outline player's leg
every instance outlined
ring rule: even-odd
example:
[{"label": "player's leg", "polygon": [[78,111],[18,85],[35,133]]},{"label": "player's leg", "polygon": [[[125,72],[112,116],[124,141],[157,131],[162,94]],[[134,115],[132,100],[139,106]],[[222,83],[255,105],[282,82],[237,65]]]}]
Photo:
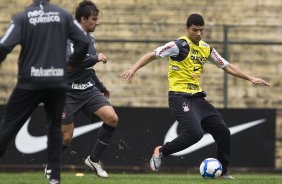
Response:
[{"label": "player's leg", "polygon": [[39,103],[37,99],[36,91],[24,90],[16,88],[15,88],[12,93],[6,106],[5,109],[0,125],[0,157],[6,152],[7,148],[20,129],[30,116]]},{"label": "player's leg", "polygon": [[[62,137],[63,150],[64,150],[69,146],[71,145],[73,135],[74,131],[74,114],[80,110],[83,106],[85,102],[84,100],[77,97],[73,98],[69,95],[67,95],[66,98],[65,106],[63,112],[61,116],[61,126],[63,138]],[[49,178],[50,180],[51,170],[50,168],[47,164],[44,170],[44,173],[48,180]]]},{"label": "player's leg", "polygon": [[92,95],[91,99],[87,105],[86,106],[87,111],[92,111],[96,115],[104,122],[99,130],[96,142],[89,156],[86,158],[85,163],[87,165],[92,169],[97,171],[97,175],[101,177],[108,177],[106,171],[104,171],[99,163],[101,157],[104,151],[107,147],[117,125],[118,121],[118,117],[113,108],[107,99],[98,91],[94,91],[91,95]]},{"label": "player's leg", "polygon": [[207,132],[211,134],[216,142],[217,146],[217,158],[221,163],[223,167],[223,170],[222,175],[224,175],[227,173],[227,169],[229,164],[230,158],[230,132],[224,121],[220,115],[221,114],[216,114],[218,115],[213,115],[205,118],[202,122],[203,129]]},{"label": "player's leg", "polygon": [[62,124],[63,141],[63,149],[64,149],[69,146],[71,145],[73,135],[74,129],[74,123],[70,123],[72,124]]},{"label": "player's leg", "polygon": [[[63,113],[62,114],[62,124],[63,144],[63,149],[64,149],[71,145],[73,135],[74,131],[74,114],[80,110],[82,108],[78,108],[83,105],[82,104],[81,102],[76,102],[78,103],[66,103],[64,109]],[[68,96],[67,99],[69,98]]]},{"label": "player's leg", "polygon": [[170,142],[168,142],[160,148],[160,152],[165,156],[181,151],[189,147],[197,142],[202,138],[203,134],[202,128],[201,127],[197,121],[192,115],[191,117],[189,116],[186,117],[190,120],[186,119],[184,114],[184,117],[178,116],[178,117],[175,116],[179,123],[178,127],[179,126],[181,130],[181,132],[178,137],[177,137],[173,140]]},{"label": "player's leg", "polygon": [[178,121],[181,132],[178,137],[171,141],[166,143],[160,147],[156,147],[150,163],[151,168],[154,172],[158,170],[161,164],[161,158],[163,157],[177,152],[183,150],[199,141],[203,135],[203,131],[199,120],[196,115],[197,113],[196,109],[192,109],[192,104],[195,98],[191,98],[187,97],[170,95],[169,98],[169,106],[172,113],[176,120]]},{"label": "player's leg", "polygon": [[100,158],[107,147],[116,127],[117,126],[118,118],[113,109],[111,106],[105,106],[98,109],[95,113],[96,115],[100,117],[103,122],[104,122],[99,130],[96,142],[89,156],[85,159],[85,164],[91,168],[96,171],[97,175],[101,177],[107,178],[108,176],[107,172],[103,169],[100,162]]},{"label": "player's leg", "polygon": [[50,89],[48,90],[44,90],[44,99],[43,101],[45,106],[46,114],[47,112],[48,128],[47,135],[48,139],[47,143],[48,161],[48,166],[51,171],[50,177],[49,181],[50,180],[54,179],[60,181],[60,171],[61,167],[60,162],[61,164],[62,142],[61,120],[62,114],[65,103],[65,91],[64,89],[56,90]]},{"label": "player's leg", "polygon": [[112,137],[113,134],[118,122],[118,117],[114,110],[112,106],[107,105],[100,108],[94,114],[101,118],[102,121],[104,122],[99,130],[96,143],[90,155],[91,160],[95,162],[98,162],[102,154],[108,145],[111,137]]},{"label": "player's leg", "polygon": [[116,128],[118,123],[118,117],[113,107],[109,104],[104,103],[106,104],[100,108],[95,112],[93,113],[96,115],[108,126],[114,128]]}]

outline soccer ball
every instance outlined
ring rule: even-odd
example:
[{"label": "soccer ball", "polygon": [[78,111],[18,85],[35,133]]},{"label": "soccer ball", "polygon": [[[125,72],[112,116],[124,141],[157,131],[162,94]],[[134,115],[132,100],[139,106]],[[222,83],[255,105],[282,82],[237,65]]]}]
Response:
[{"label": "soccer ball", "polygon": [[222,166],[220,162],[217,159],[213,158],[208,158],[204,160],[203,160],[201,164],[199,169],[201,174],[203,178],[209,178],[213,179],[217,178],[221,175],[222,171]]}]

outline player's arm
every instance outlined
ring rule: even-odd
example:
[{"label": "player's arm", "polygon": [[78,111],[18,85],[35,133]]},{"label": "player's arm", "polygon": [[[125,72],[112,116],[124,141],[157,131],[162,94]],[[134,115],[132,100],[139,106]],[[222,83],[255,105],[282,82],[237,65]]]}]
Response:
[{"label": "player's arm", "polygon": [[69,57],[68,64],[72,66],[76,66],[80,64],[83,60],[87,53],[89,44],[90,42],[89,38],[88,38],[78,22],[74,20],[72,16],[70,15],[68,15],[68,21],[67,25],[68,25],[67,29],[68,31],[68,38],[73,41],[73,54]]},{"label": "player's arm", "polygon": [[[83,62],[82,62],[78,65],[75,67],[82,68],[89,68],[93,66],[98,62],[102,62],[105,63],[107,62],[106,57],[103,53],[98,53],[100,54],[96,55],[87,54],[83,60]],[[73,41],[72,41],[68,39],[67,44],[67,52],[66,50],[67,56],[67,60],[69,60],[72,55],[74,51],[74,45]]]},{"label": "player's arm", "polygon": [[240,78],[251,81],[252,83],[256,85],[261,84],[267,86],[271,86],[269,85],[271,84],[266,81],[260,78],[257,78],[250,75],[246,73],[241,70],[236,66],[230,63],[225,67],[222,69],[227,73]]},{"label": "player's arm", "polygon": [[261,84],[268,86],[270,86],[270,84],[264,80],[259,78],[254,77],[242,71],[237,67],[234,65],[230,63],[220,56],[214,48],[211,48],[211,51],[209,59],[211,63],[216,65],[220,68],[221,68],[227,73],[234,76],[247,80],[251,81],[254,85]]},{"label": "player's arm", "polygon": [[[102,62],[103,64],[107,63],[107,59],[105,55],[106,54],[100,53],[96,55],[94,55],[90,53],[88,53],[85,57],[83,61],[80,65],[80,67],[85,68],[93,67],[97,62]],[[92,40],[91,44],[95,42],[94,37],[93,35],[90,35]],[[95,47],[94,44],[93,47]]]},{"label": "player's arm", "polygon": [[[104,64],[108,63],[107,62],[107,58],[105,54],[103,53],[101,53],[94,55],[90,53],[88,53],[85,57],[83,62],[81,66],[87,68],[94,66],[97,62],[102,62]],[[95,48],[94,42],[95,44],[95,39],[93,35],[90,34],[90,36],[92,40],[93,47]]]},{"label": "player's arm", "polygon": [[134,75],[139,69],[148,64],[152,61],[158,58],[165,58],[178,55],[179,51],[179,49],[175,42],[169,42],[164,45],[160,47],[159,47],[152,52],[147,53],[140,58],[132,67],[121,74],[121,78],[124,80],[132,80],[132,79]]},{"label": "player's arm", "polygon": [[10,24],[6,32],[2,38],[0,40],[0,62],[2,62],[6,57],[13,49],[16,45],[20,43],[21,37],[21,27],[19,23],[17,22],[19,22],[16,17]]},{"label": "player's arm", "polygon": [[0,43],[0,64],[4,59],[5,61],[5,59],[9,52],[10,54],[11,51],[9,49]]},{"label": "player's arm", "polygon": [[86,55],[83,61],[79,66],[84,68],[88,68],[94,66],[97,62],[101,62],[105,64],[107,62],[107,58],[106,57],[103,53],[99,53],[98,55],[94,55],[88,54]]},{"label": "player's arm", "polygon": [[133,77],[136,71],[138,70],[152,61],[156,59],[156,55],[154,50],[153,52],[150,52],[144,55],[129,69],[125,71],[121,74],[121,78],[124,80],[132,80]]}]

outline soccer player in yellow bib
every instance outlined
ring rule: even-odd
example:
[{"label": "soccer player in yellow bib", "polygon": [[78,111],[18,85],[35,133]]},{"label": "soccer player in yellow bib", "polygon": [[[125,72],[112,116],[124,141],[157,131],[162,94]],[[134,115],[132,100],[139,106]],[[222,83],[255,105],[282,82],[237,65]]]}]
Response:
[{"label": "soccer player in yellow bib", "polygon": [[181,37],[174,41],[169,42],[162,46],[157,48],[153,51],[146,54],[139,59],[132,67],[121,74],[122,80],[131,80],[137,70],[158,58],[168,58],[169,62],[168,74],[169,88],[169,107],[173,115],[179,123],[182,128],[181,134],[173,140],[155,148],[153,155],[150,161],[150,166],[153,171],[158,171],[161,165],[161,159],[166,156],[178,152],[187,148],[199,141],[203,137],[204,131],[210,133],[214,138],[217,145],[217,158],[223,166],[223,170],[221,178],[228,179],[235,179],[226,173],[230,160],[230,132],[221,116],[215,108],[203,97],[207,96],[200,86],[199,80],[205,63],[209,62],[224,70],[228,74],[250,81],[255,85],[261,84],[267,86],[271,86],[268,82],[260,78],[254,77],[242,71],[237,67],[227,61],[218,54],[216,50],[202,40],[201,41],[204,30],[204,20],[202,16],[198,14],[192,14],[188,17],[186,25],[187,35]]}]

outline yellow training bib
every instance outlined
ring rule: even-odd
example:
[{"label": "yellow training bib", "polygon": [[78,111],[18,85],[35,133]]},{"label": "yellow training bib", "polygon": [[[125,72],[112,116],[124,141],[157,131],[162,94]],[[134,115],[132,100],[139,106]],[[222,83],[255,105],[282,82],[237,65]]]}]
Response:
[{"label": "yellow training bib", "polygon": [[184,60],[180,61],[175,61],[171,56],[169,59],[168,79],[169,81],[169,91],[183,92],[190,93],[195,93],[200,92],[202,91],[199,80],[203,70],[203,66],[210,55],[210,46],[201,40],[198,45],[195,44],[185,36],[183,36],[178,39],[184,39],[188,43],[189,49],[190,47],[189,52],[187,56]]}]

